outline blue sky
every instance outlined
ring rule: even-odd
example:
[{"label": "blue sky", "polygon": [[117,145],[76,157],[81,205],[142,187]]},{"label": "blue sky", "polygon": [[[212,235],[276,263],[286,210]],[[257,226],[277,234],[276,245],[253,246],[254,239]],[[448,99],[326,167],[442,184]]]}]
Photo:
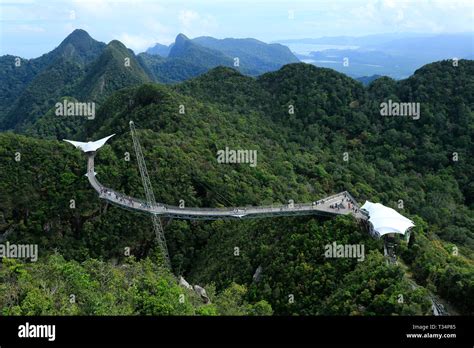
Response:
[{"label": "blue sky", "polygon": [[474,0],[310,0],[306,1],[252,0],[227,1],[205,0],[172,1],[148,0],[69,0],[65,1],[43,0],[0,0],[0,55],[11,54],[27,58],[36,57],[53,49],[72,31],[77,28],[85,29],[93,38],[107,43],[113,39],[118,39],[138,53],[158,42],[170,44],[178,33],[183,33],[191,38],[204,35],[220,38],[229,37],[252,37],[268,42],[285,39],[346,35],[357,36],[372,34],[400,32],[429,33],[474,32]]}]

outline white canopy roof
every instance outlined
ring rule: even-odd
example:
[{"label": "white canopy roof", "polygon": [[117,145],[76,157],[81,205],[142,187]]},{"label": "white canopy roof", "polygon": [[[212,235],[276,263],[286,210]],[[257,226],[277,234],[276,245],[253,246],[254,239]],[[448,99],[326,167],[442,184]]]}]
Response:
[{"label": "white canopy roof", "polygon": [[108,139],[115,135],[116,134],[111,135],[101,139],[94,142],[88,141],[90,142],[82,142],[74,141],[63,139],[65,141],[71,143],[71,144],[85,152],[89,152],[96,151],[96,150],[104,145]]},{"label": "white canopy roof", "polygon": [[393,209],[385,206],[379,203],[373,203],[367,200],[364,205],[360,208],[366,210],[369,214],[369,220],[372,224],[375,231],[379,233],[380,237],[388,233],[396,233],[405,234],[407,230],[411,227],[415,226],[413,222],[399,213]]}]

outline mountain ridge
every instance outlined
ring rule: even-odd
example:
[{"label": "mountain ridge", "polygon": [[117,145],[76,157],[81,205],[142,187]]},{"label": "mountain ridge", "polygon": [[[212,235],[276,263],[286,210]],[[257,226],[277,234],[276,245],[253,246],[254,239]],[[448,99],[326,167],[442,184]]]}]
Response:
[{"label": "mountain ridge", "polygon": [[[2,96],[0,100],[0,129],[12,129],[23,131],[31,126],[41,116],[46,114],[58,98],[69,96],[78,99],[89,99],[100,102],[106,98],[108,94],[119,88],[151,81],[166,83],[177,83],[197,76],[217,66],[225,66],[232,67],[246,74],[255,75],[280,66],[284,60],[271,65],[266,61],[255,60],[249,65],[248,55],[239,63],[235,64],[234,58],[214,49],[202,46],[182,34],[178,34],[175,43],[169,46],[169,54],[165,57],[143,53],[136,55],[117,40],[113,40],[107,44],[94,40],[85,30],[76,29],[67,36],[55,49],[37,58],[28,60],[20,59],[22,66],[15,67],[16,56],[0,56],[0,76]],[[119,61],[127,58],[131,61],[127,71]],[[251,40],[261,46],[276,47],[275,45],[267,45],[257,40]],[[48,81],[56,81],[49,85]],[[116,78],[108,76],[115,74]]]}]

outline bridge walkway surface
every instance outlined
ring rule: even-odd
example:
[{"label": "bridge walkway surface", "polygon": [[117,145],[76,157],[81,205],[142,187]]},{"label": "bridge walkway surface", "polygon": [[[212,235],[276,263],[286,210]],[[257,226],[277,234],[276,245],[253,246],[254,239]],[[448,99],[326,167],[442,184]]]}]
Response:
[{"label": "bridge walkway surface", "polygon": [[93,188],[99,193],[99,197],[123,208],[171,218],[186,219],[216,220],[219,219],[242,219],[284,216],[307,215],[322,215],[331,216],[352,214],[358,219],[366,220],[367,216],[361,212],[359,205],[353,197],[346,191],[310,203],[262,206],[254,206],[223,208],[195,208],[181,207],[158,203],[154,206],[149,206],[146,201],[128,196],[106,187],[101,184],[97,179],[94,164],[96,151],[91,151],[86,153],[88,157],[87,177]]}]

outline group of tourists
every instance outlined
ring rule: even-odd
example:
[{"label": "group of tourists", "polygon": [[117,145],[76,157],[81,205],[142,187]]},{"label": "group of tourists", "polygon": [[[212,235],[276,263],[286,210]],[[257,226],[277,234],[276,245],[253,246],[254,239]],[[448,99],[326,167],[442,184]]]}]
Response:
[{"label": "group of tourists", "polygon": [[130,197],[119,194],[113,191],[111,191],[104,187],[103,186],[100,190],[100,194],[102,195],[106,195],[110,197],[115,197],[115,200],[120,201],[118,202],[124,203],[128,205],[133,206],[134,204],[133,200]]},{"label": "group of tourists", "polygon": [[[146,202],[141,202],[139,203],[132,198],[128,196],[123,195],[114,191],[108,189],[104,187],[100,187],[100,194],[103,198],[105,196],[112,200],[114,200],[132,207],[135,207],[136,204],[138,204],[140,208],[150,209],[153,208],[151,205]],[[163,204],[162,208],[166,211],[167,209]]]},{"label": "group of tourists", "polygon": [[[330,205],[329,208],[334,209],[337,211],[341,209],[346,209],[347,204],[347,208],[355,213],[358,213],[359,211],[351,196],[350,196],[345,192],[344,191],[344,196],[340,202],[336,203]],[[346,203],[346,205],[343,204]]]},{"label": "group of tourists", "polygon": [[[352,210],[354,213],[358,213],[359,211],[359,210],[352,200],[351,198],[345,198],[346,202],[347,200],[348,209]],[[344,199],[343,200],[344,202]]]}]

